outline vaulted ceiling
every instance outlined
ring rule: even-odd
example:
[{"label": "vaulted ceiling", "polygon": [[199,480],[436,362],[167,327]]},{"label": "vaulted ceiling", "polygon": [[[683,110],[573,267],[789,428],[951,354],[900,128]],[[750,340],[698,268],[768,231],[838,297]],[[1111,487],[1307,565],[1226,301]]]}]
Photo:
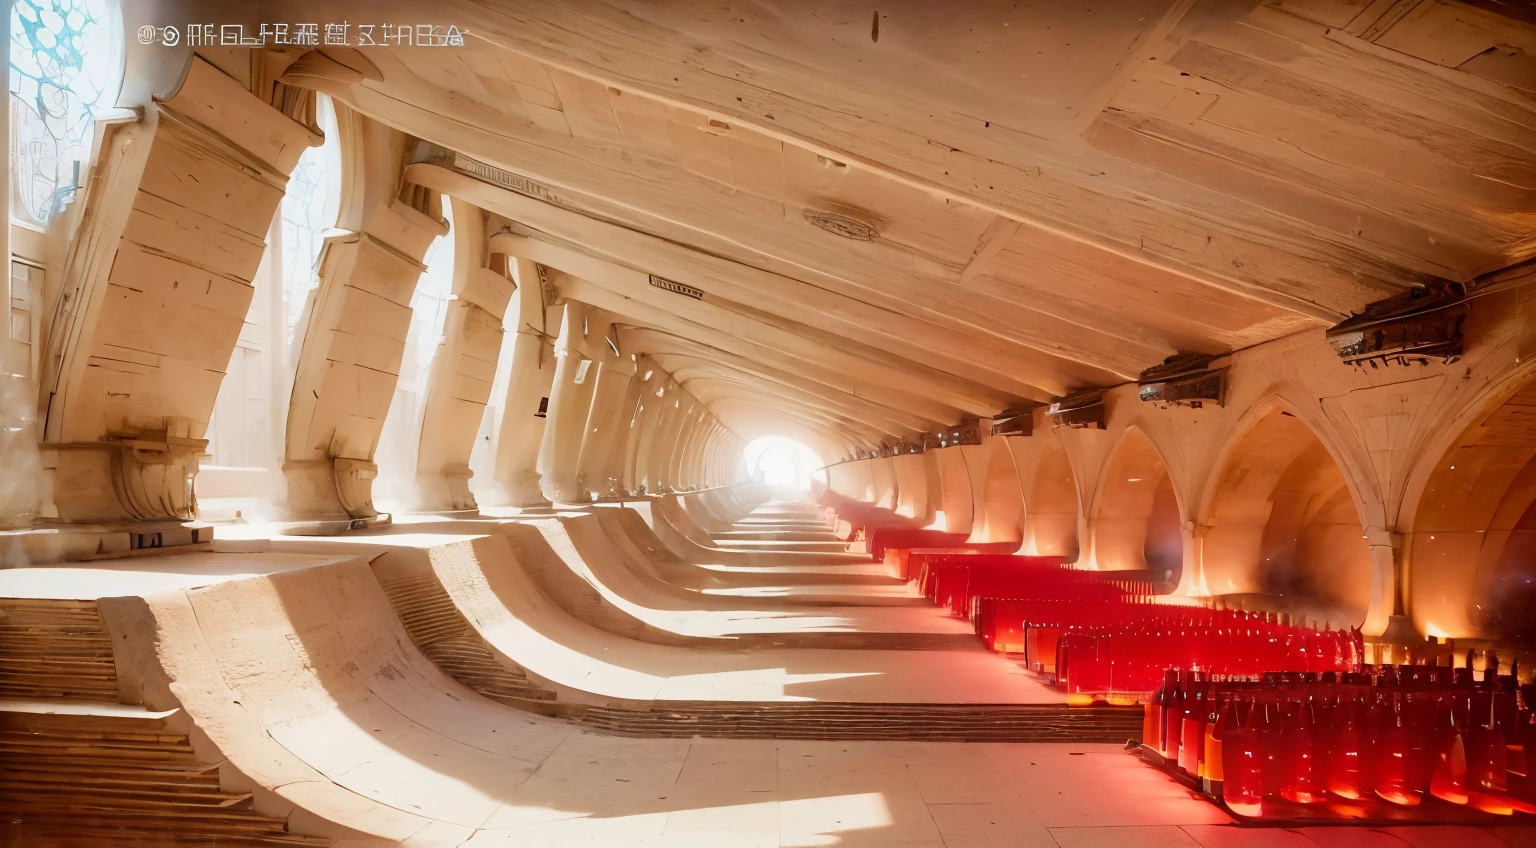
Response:
[{"label": "vaulted ceiling", "polygon": [[[892,440],[1087,386],[1120,384],[1176,352],[1218,353],[1334,323],[1370,303],[1437,277],[1465,281],[1536,255],[1536,23],[1527,6],[1490,0],[1008,0],[938,3],[927,0],[670,0],[666,2],[442,0],[431,16],[468,32],[465,48],[325,49],[294,64],[287,76],[441,148],[411,179],[470,198],[511,221],[556,274],[561,294],[620,316],[623,352],[649,354],[741,434],[812,429],[850,445]],[[700,299],[651,285],[651,274],[700,290]]]}]

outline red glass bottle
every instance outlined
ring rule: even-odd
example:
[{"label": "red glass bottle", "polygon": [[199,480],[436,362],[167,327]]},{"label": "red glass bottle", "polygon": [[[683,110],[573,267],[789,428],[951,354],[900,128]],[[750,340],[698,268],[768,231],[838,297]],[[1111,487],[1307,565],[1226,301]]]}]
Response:
[{"label": "red glass bottle", "polygon": [[1192,673],[1191,685],[1185,698],[1180,736],[1181,742],[1178,764],[1183,771],[1192,776],[1198,775],[1200,757],[1203,753],[1204,735],[1203,725],[1206,718],[1206,705],[1207,685],[1199,673]]},{"label": "red glass bottle", "polygon": [[1309,694],[1303,698],[1287,719],[1283,729],[1281,749],[1284,772],[1280,793],[1285,799],[1296,803],[1311,804],[1322,800],[1320,773],[1315,755],[1313,729],[1315,724],[1313,700]]},{"label": "red glass bottle", "polygon": [[1231,721],[1233,710],[1232,697],[1228,694],[1224,693],[1213,699],[1214,703],[1209,713],[1205,728],[1204,750],[1200,762],[1199,777],[1203,791],[1220,798],[1222,792],[1224,757],[1223,748],[1224,734]]},{"label": "red glass bottle", "polygon": [[[1489,697],[1486,717],[1472,726],[1468,748],[1468,787],[1476,791],[1501,793],[1507,791],[1507,741],[1496,710],[1497,697]],[[1494,675],[1490,667],[1489,676]]]},{"label": "red glass bottle", "polygon": [[1375,780],[1375,794],[1384,800],[1402,806],[1416,806],[1420,803],[1421,795],[1412,784],[1410,778],[1410,745],[1406,718],[1404,714],[1403,697],[1401,693],[1393,693],[1390,705],[1383,710],[1382,721],[1376,743],[1377,754]]},{"label": "red glass bottle", "polygon": [[1351,693],[1346,693],[1335,711],[1336,730],[1333,735],[1325,783],[1327,791],[1342,798],[1353,800],[1358,799],[1364,794],[1361,776],[1361,763],[1363,740],[1360,726],[1362,714],[1360,701]]},{"label": "red glass bottle", "polygon": [[1184,691],[1184,674],[1181,672],[1176,674],[1176,680],[1169,696],[1165,698],[1164,710],[1165,716],[1165,724],[1162,740],[1163,744],[1162,753],[1170,765],[1177,765],[1181,739]]},{"label": "red glass bottle", "polygon": [[1263,811],[1262,760],[1257,737],[1252,731],[1252,724],[1261,711],[1256,703],[1240,701],[1234,704],[1223,732],[1222,749],[1222,768],[1223,774],[1222,797],[1228,809],[1236,815],[1252,818],[1262,817]]},{"label": "red glass bottle", "polygon": [[1438,703],[1435,727],[1436,760],[1430,783],[1430,792],[1433,796],[1446,802],[1463,805],[1468,804],[1467,780],[1468,768],[1463,724],[1458,723],[1458,710],[1452,705],[1452,698],[1465,698],[1460,692],[1452,695],[1442,696]]}]

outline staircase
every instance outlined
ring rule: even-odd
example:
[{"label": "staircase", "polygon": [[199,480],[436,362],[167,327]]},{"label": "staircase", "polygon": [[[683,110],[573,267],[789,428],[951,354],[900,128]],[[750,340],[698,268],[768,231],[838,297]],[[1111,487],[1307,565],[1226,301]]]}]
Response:
[{"label": "staircase", "polygon": [[571,717],[579,723],[602,732],[631,737],[829,740],[854,740],[1035,743],[1043,742],[1122,743],[1141,735],[1143,711],[1139,706],[1073,708],[1061,705],[983,704],[922,704],[830,702],[723,702],[657,701],[648,710],[590,706]]},{"label": "staircase", "polygon": [[179,711],[152,712],[140,706],[120,704],[110,638],[93,601],[0,599],[0,800],[0,846],[67,848],[113,844],[208,845],[266,848],[270,846],[327,846],[333,840],[288,833],[286,820],[252,811],[250,794],[223,791],[217,764],[200,763],[186,734],[176,729]]},{"label": "staircase", "polygon": [[510,706],[572,721],[595,730],[630,737],[682,738],[695,737],[750,739],[1041,742],[1122,742],[1140,735],[1143,712],[1139,707],[1070,707],[1063,705],[982,704],[912,704],[832,702],[742,702],[660,701],[637,707],[556,702],[556,693],[536,686],[520,666],[494,653],[459,611],[434,574],[380,579],[381,586],[416,646],[451,677],[476,692]]},{"label": "staircase", "polygon": [[459,611],[452,599],[434,575],[382,578],[379,583],[412,640],[419,650],[453,679],[488,698],[514,706],[524,706],[525,701],[554,701],[556,694],[533,683],[522,667],[498,659]]}]

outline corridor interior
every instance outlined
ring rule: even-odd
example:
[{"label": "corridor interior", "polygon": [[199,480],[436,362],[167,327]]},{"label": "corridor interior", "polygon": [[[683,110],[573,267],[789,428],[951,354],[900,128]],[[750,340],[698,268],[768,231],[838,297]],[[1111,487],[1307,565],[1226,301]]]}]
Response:
[{"label": "corridor interior", "polygon": [[10,0],[4,7],[9,66],[0,328],[0,847],[516,848],[1536,848],[1536,370],[1536,10],[1525,0],[342,0]]}]

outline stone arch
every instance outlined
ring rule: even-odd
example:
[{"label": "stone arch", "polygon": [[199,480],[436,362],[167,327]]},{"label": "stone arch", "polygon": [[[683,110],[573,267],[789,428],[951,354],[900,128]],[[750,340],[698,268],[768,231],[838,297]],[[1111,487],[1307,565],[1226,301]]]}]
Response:
[{"label": "stone arch", "polygon": [[1181,527],[1183,510],[1167,464],[1160,451],[1140,426],[1133,424],[1127,428],[1106,459],[1089,518],[1093,541],[1092,566],[1101,570],[1155,569],[1170,572],[1170,579],[1177,582],[1182,572],[1184,542]]},{"label": "stone arch", "polygon": [[942,513],[942,526],[937,528],[949,533],[970,533],[974,523],[974,508],[969,472],[960,447],[950,447],[934,451],[940,486],[939,509]]},{"label": "stone arch", "polygon": [[1443,434],[1419,453],[1421,457],[1408,478],[1400,524],[1405,546],[1406,611],[1420,633],[1457,638],[1509,638],[1519,623],[1536,615],[1536,507],[1536,367],[1525,365],[1514,369],[1463,406],[1437,432]]},{"label": "stone arch", "polygon": [[1262,596],[1261,604],[1340,623],[1363,626],[1372,611],[1379,613],[1379,580],[1353,479],[1313,423],[1305,420],[1294,406],[1271,394],[1249,409],[1237,423],[1212,468],[1195,522],[1200,541],[1200,569],[1195,589],[1201,594]]},{"label": "stone arch", "polygon": [[1013,454],[1007,445],[1008,437],[996,437],[990,441],[981,492],[981,499],[977,507],[978,514],[970,541],[1021,543],[1023,538],[1024,501],[1018,472]]},{"label": "stone arch", "polygon": [[1010,439],[1006,442],[1012,453],[1020,478],[1024,511],[1021,551],[1034,555],[1067,557],[1075,560],[1079,553],[1078,527],[1080,510],[1080,494],[1075,471],[1065,448],[1053,429],[1025,439]]}]

